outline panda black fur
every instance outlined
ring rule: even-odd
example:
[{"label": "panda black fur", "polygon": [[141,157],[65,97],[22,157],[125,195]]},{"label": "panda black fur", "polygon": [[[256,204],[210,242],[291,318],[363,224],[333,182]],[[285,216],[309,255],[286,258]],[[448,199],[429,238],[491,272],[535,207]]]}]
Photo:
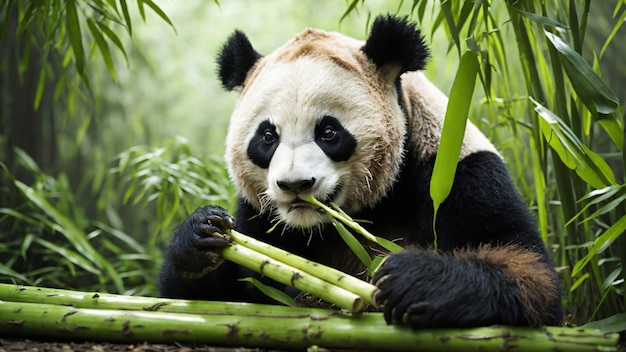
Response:
[{"label": "panda black fur", "polygon": [[[211,235],[232,228],[292,252],[360,276],[365,270],[329,224],[329,217],[300,199],[309,195],[338,204],[355,218],[371,220],[370,231],[401,243],[407,250],[389,256],[373,277],[387,322],[420,327],[460,327],[499,324],[522,325],[561,325],[560,286],[550,258],[538,234],[535,221],[516,192],[501,157],[491,143],[469,122],[452,191],[439,210],[436,222],[438,250],[433,249],[433,209],[428,190],[448,99],[419,72],[424,66],[429,53],[418,30],[407,20],[385,15],[376,19],[366,42],[314,29],[308,29],[265,58],[255,51],[243,32],[236,31],[219,54],[219,75],[224,88],[241,92],[233,113],[226,141],[226,159],[229,172],[240,193],[234,223],[226,210],[215,206],[200,207],[177,229],[161,272],[160,287],[162,296],[178,298],[265,302],[269,299],[238,279],[253,275],[249,270],[223,260],[215,249],[228,245],[229,240]],[[266,232],[280,220],[278,227],[271,234]],[[294,289],[282,287],[285,291],[295,295]]]}]

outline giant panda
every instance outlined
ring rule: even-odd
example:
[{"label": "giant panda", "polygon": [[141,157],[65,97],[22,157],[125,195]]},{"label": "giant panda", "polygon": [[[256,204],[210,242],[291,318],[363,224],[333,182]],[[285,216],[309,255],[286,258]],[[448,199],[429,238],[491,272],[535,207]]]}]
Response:
[{"label": "giant panda", "polygon": [[[266,57],[256,52],[243,32],[235,30],[218,55],[218,72],[223,88],[240,92],[226,136],[225,163],[239,194],[234,220],[225,209],[210,205],[198,208],[176,230],[160,271],[160,292],[163,297],[258,302],[266,302],[270,299],[239,279],[253,273],[220,257],[219,249],[230,244],[227,237],[218,235],[231,228],[294,253],[363,278],[366,269],[338,236],[327,215],[301,199],[311,195],[322,201],[334,202],[354,218],[369,220],[365,225],[374,234],[398,242],[406,250],[388,255],[371,280],[379,289],[376,299],[387,323],[421,327],[466,327],[499,324],[530,326],[562,324],[561,285],[533,218],[513,185],[502,158],[494,147],[474,125],[468,123],[451,194],[441,206],[436,217],[437,242],[434,246],[433,209],[429,188],[448,98],[421,73],[430,54],[418,29],[406,19],[389,15],[377,17],[365,42],[339,34],[308,28]],[[295,289],[275,284],[293,296],[299,295]],[[381,250],[364,243],[374,253]]]}]

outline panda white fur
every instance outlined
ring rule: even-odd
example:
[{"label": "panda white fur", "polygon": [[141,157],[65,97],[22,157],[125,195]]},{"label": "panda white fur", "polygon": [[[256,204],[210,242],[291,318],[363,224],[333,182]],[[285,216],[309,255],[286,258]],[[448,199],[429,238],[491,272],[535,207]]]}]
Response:
[{"label": "panda white fur", "polygon": [[[223,260],[216,249],[228,245],[228,241],[211,235],[229,227],[311,259],[362,277],[365,269],[329,224],[329,217],[301,199],[310,195],[325,201],[333,201],[356,218],[371,220],[370,231],[400,243],[407,250],[389,256],[372,280],[381,289],[377,297],[388,323],[408,324],[412,327],[459,327],[498,324],[525,325],[559,325],[562,320],[559,280],[538,234],[534,220],[513,187],[503,161],[491,143],[472,124],[468,124],[452,192],[438,212],[436,225],[438,237],[437,250],[433,249],[433,209],[428,190],[448,98],[421,74],[429,53],[418,30],[405,19],[382,15],[376,19],[366,42],[315,29],[308,29],[266,57],[256,52],[243,32],[236,31],[223,47],[218,59],[220,80],[225,88],[241,92],[232,115],[226,142],[226,160],[231,177],[241,194],[234,222],[226,210],[215,206],[200,207],[177,229],[161,270],[160,287],[163,296],[180,298],[264,302],[269,299],[237,279],[253,275],[249,270]],[[278,222],[278,227],[270,233],[266,232]],[[281,287],[294,296],[295,290]],[[380,250],[366,244],[372,251]]]}]

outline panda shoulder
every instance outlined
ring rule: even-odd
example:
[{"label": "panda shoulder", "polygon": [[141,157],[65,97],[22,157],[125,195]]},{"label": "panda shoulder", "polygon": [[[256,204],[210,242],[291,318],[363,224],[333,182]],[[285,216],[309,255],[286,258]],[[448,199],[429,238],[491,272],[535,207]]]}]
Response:
[{"label": "panda shoulder", "polygon": [[[401,87],[408,120],[408,145],[411,152],[417,153],[417,160],[427,160],[436,155],[439,145],[444,118],[449,98],[438,88],[420,71],[406,72],[401,77],[402,83]],[[488,139],[472,122],[468,121],[459,159],[461,160],[474,153],[481,152],[489,152],[500,155],[496,148]]]}]

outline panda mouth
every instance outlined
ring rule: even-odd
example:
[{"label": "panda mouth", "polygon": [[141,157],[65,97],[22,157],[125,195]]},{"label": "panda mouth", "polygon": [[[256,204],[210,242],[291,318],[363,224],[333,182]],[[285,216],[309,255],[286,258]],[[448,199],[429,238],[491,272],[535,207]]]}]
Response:
[{"label": "panda mouth", "polygon": [[[316,210],[319,212],[324,212],[318,206],[311,204],[306,201],[301,199],[302,198],[296,197],[290,204],[287,212],[289,213],[295,210]],[[324,201],[325,205],[331,203],[338,193],[341,188],[339,185],[335,190],[328,195]]]},{"label": "panda mouth", "polygon": [[289,207],[288,212],[291,212],[295,210],[302,209],[309,209],[314,210],[319,209],[319,207],[311,204],[299,198],[295,198],[291,203]]}]

